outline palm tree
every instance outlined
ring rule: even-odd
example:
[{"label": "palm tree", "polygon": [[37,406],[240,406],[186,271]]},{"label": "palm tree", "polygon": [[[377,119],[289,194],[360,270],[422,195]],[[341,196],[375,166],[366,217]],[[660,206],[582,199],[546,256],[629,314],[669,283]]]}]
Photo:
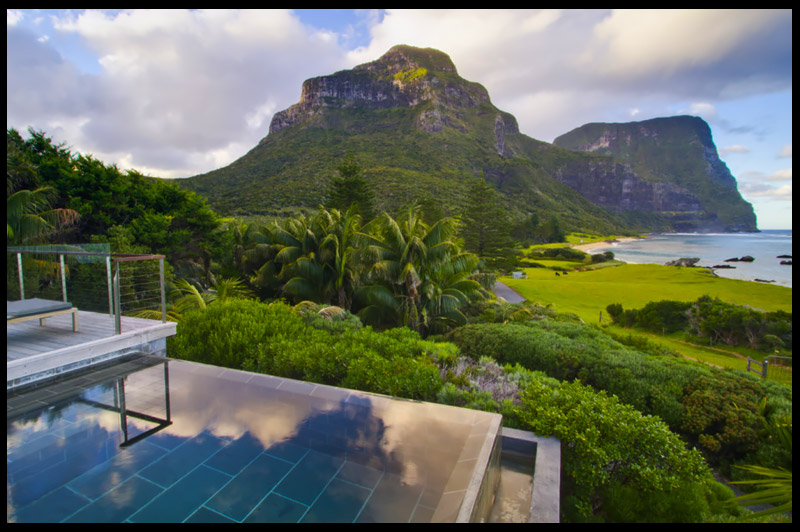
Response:
[{"label": "palm tree", "polygon": [[373,263],[369,273],[373,283],[360,289],[359,296],[365,305],[358,314],[369,321],[393,315],[395,323],[418,331],[431,325],[435,321],[460,321],[458,308],[470,298],[482,295],[480,284],[468,278],[477,264],[477,256],[461,251],[456,239],[457,221],[453,218],[442,218],[430,226],[425,223],[419,205],[412,205],[407,209],[404,219],[398,222],[386,214],[367,225],[367,231],[359,233],[365,256]]},{"label": "palm tree", "polygon": [[299,246],[294,246],[290,252],[286,252],[282,249],[279,255],[286,254],[281,258],[298,257],[285,265],[280,276],[289,279],[283,287],[284,292],[292,296],[297,300],[308,300],[320,303],[334,304],[349,311],[352,301],[352,295],[358,280],[358,274],[355,253],[355,241],[361,218],[354,206],[344,213],[336,209],[326,209],[321,206],[315,216],[305,225],[306,233],[303,242],[306,248],[302,254]]},{"label": "palm tree", "polygon": [[466,324],[466,317],[460,309],[471,301],[490,297],[489,293],[481,287],[479,282],[471,278],[478,265],[479,258],[472,253],[460,252],[441,265],[422,286],[422,291],[424,298],[424,310],[429,319],[428,329],[433,332],[444,332],[453,327]]},{"label": "palm tree", "polygon": [[[29,244],[40,243],[63,229],[73,225],[78,221],[79,216],[76,211],[69,209],[50,209],[54,190],[50,187],[40,187],[33,190],[24,189],[15,191],[7,195],[7,244]],[[13,186],[9,184],[9,189]]]},{"label": "palm tree", "polygon": [[7,141],[7,244],[40,243],[48,237],[67,227],[74,225],[79,219],[78,213],[70,209],[52,209],[51,205],[55,198],[55,190],[48,186],[38,187],[38,169],[14,142]]},{"label": "palm tree", "polygon": [[[219,279],[212,288],[202,291],[186,279],[180,279],[175,283],[175,287],[170,293],[170,298],[172,302],[168,304],[167,315],[167,320],[178,322],[186,312],[197,310],[205,310],[211,303],[228,301],[234,299],[248,299],[254,296],[252,292],[241,279]],[[140,310],[130,314],[135,317],[161,320],[161,310]]]}]

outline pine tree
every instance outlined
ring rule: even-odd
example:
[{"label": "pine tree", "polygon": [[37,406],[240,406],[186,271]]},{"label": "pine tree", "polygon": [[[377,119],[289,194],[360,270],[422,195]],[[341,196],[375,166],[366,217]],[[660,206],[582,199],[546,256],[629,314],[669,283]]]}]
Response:
[{"label": "pine tree", "polygon": [[500,200],[499,194],[493,186],[486,182],[484,178],[480,178],[471,186],[462,218],[462,225],[461,234],[464,239],[464,249],[477,255],[482,258],[495,258],[503,256],[510,245],[510,223]]},{"label": "pine tree", "polygon": [[348,153],[337,170],[340,176],[332,178],[329,190],[327,203],[324,205],[329,209],[336,209],[342,212],[347,212],[353,204],[356,204],[356,213],[360,215],[365,223],[375,217],[374,202],[374,194],[371,186],[364,176],[363,171],[352,153]]}]

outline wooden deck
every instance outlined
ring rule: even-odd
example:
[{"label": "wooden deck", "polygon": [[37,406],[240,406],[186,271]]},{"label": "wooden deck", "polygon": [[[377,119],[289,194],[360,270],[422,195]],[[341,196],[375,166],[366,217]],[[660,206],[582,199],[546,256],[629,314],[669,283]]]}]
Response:
[{"label": "wooden deck", "polygon": [[72,367],[89,365],[96,361],[103,361],[136,349],[151,350],[150,345],[176,333],[176,323],[128,317],[121,317],[121,334],[115,335],[114,317],[107,314],[83,311],[78,311],[79,331],[73,333],[71,316],[67,315],[52,316],[46,319],[43,327],[38,320],[7,324],[7,379],[8,383],[24,380],[35,374],[60,373]]}]

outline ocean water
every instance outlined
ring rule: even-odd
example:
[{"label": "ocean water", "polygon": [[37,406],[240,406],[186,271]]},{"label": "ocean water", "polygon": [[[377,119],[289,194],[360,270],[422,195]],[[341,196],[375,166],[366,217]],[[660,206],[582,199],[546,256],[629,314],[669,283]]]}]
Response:
[{"label": "ocean water", "polygon": [[[792,286],[792,266],[779,264],[783,260],[777,255],[792,255],[792,230],[764,230],[759,233],[713,233],[707,234],[687,233],[651,234],[642,240],[616,243],[607,247],[594,249],[591,253],[596,253],[611,250],[617,259],[630,263],[647,264],[662,264],[683,257],[699,257],[698,266],[711,266],[728,263],[736,269],[715,269],[716,274],[721,277],[754,281],[756,279],[773,280],[775,285]],[[755,258],[755,262],[723,262],[727,259],[749,255]]]}]

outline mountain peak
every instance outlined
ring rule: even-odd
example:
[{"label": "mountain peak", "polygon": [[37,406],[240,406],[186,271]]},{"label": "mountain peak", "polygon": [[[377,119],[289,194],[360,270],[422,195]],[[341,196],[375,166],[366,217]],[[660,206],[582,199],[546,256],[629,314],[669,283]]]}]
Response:
[{"label": "mountain peak", "polygon": [[[447,54],[432,48],[418,48],[406,45],[398,45],[393,47],[377,60],[329,75],[308,79],[303,84],[301,98],[298,103],[274,115],[269,130],[271,134],[295,125],[305,123],[322,123],[327,110],[346,109],[373,109],[410,108],[426,102],[432,103],[434,109],[421,109],[418,124],[420,128],[429,131],[438,131],[456,122],[445,118],[454,109],[473,108],[490,102],[488,92],[480,84],[467,81],[460,77],[453,62]],[[517,131],[516,121],[503,116],[503,120],[509,131]]]},{"label": "mountain peak", "polygon": [[407,45],[395,45],[376,61],[354,67],[354,70],[386,70],[391,73],[395,73],[412,70],[422,69],[433,72],[457,73],[455,65],[447,54],[433,48],[420,48]]}]

